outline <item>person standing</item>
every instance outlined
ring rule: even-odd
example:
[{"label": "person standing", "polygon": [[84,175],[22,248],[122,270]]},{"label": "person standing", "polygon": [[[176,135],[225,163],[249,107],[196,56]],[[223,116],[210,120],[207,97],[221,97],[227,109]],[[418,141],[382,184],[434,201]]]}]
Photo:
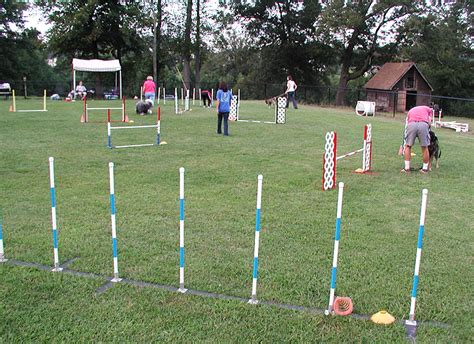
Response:
[{"label": "person standing", "polygon": [[147,78],[143,85],[143,91],[145,99],[145,100],[148,99],[152,100],[154,103],[156,92],[156,86],[152,76],[147,76]]},{"label": "person standing", "polygon": [[420,168],[420,173],[428,173],[429,163],[429,152],[428,147],[430,144],[430,136],[429,131],[432,113],[432,108],[425,106],[417,106],[408,111],[407,118],[407,127],[406,142],[404,152],[404,167],[400,172],[406,173],[410,173],[411,148],[413,145],[417,136],[420,143],[423,157],[423,165],[421,170]]},{"label": "person standing", "polygon": [[232,98],[232,94],[230,90],[229,91],[227,85],[224,81],[219,84],[219,88],[216,95],[216,106],[218,118],[217,129],[217,134],[223,134],[221,129],[223,120],[224,124],[224,131],[223,136],[229,136],[228,127],[228,120],[230,109],[231,102]]},{"label": "person standing", "polygon": [[290,107],[289,106],[289,101],[291,100],[293,104],[294,109],[298,109],[298,105],[296,100],[295,97],[295,92],[297,88],[297,86],[291,75],[288,75],[287,80],[287,88],[285,92],[287,95],[287,99],[286,108]]}]

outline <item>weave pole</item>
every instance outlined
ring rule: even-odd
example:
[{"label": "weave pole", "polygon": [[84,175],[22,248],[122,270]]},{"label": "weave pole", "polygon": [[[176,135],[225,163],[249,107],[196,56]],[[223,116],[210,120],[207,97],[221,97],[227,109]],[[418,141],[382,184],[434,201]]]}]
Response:
[{"label": "weave pole", "polygon": [[110,281],[115,283],[123,280],[119,277],[118,264],[118,251],[117,247],[116,224],[116,212],[115,205],[114,182],[114,163],[109,161],[109,169],[110,191],[110,198],[111,218],[112,238],[113,260],[113,264],[114,276]]},{"label": "weave pole", "polygon": [[159,106],[157,109],[157,135],[156,144],[159,145],[160,145],[160,138],[161,126],[160,122],[161,118],[161,109]]},{"label": "weave pole", "polygon": [[108,141],[107,146],[108,148],[112,148],[111,128],[111,120],[110,109],[108,109],[107,116],[107,127]]},{"label": "weave pole", "polygon": [[178,92],[176,87],[175,90],[175,114],[178,114],[179,113],[178,98]]},{"label": "weave pole", "polygon": [[45,88],[44,90],[43,101],[43,111],[47,111],[46,104],[46,97],[47,93]]},{"label": "weave pole", "polygon": [[12,96],[13,110],[12,108],[13,112],[16,112],[16,95],[15,90],[12,90]]},{"label": "weave pole", "polygon": [[180,259],[179,264],[180,264],[179,271],[179,287],[178,292],[184,293],[188,290],[184,286],[184,176],[185,170],[182,166],[179,170],[179,177],[180,183],[179,187],[180,209],[180,217],[179,228],[180,232],[179,234],[180,238],[180,242],[179,255]]},{"label": "weave pole", "polygon": [[163,104],[166,104],[166,89],[167,88],[163,87]]},{"label": "weave pole", "polygon": [[158,87],[157,99],[157,103],[159,106],[160,102],[161,90],[161,87]]},{"label": "weave pole", "polygon": [[54,173],[54,158],[49,156],[50,185],[51,205],[52,232],[53,242],[53,248],[54,266],[52,271],[57,272],[63,271],[59,265],[58,242],[57,226],[56,211],[56,203]]},{"label": "weave pole", "polygon": [[3,236],[3,229],[2,220],[0,217],[0,263],[2,263],[8,261],[8,259],[6,259],[4,253]]},{"label": "weave pole", "polygon": [[340,235],[341,222],[342,210],[342,206],[344,183],[340,181],[339,186],[338,198],[337,209],[337,213],[335,229],[335,234],[334,247],[332,268],[331,275],[330,295],[329,300],[328,308],[325,312],[326,315],[332,314],[333,310],[334,300],[336,283],[337,271],[337,266],[339,245]]},{"label": "weave pole", "polygon": [[253,304],[257,304],[258,302],[256,294],[257,292],[258,263],[259,243],[260,229],[261,207],[262,188],[263,182],[263,175],[258,175],[257,195],[256,216],[255,238],[254,255],[253,268],[253,272],[252,289],[251,298],[247,303]]},{"label": "weave pole", "polygon": [[428,190],[423,188],[422,193],[422,199],[420,215],[420,219],[417,244],[417,248],[415,266],[412,292],[410,310],[409,315],[409,319],[405,323],[409,336],[414,336],[416,330],[415,311],[416,303],[417,289],[419,281],[419,273],[421,260],[422,246],[422,242],[424,230],[425,217],[426,211]]}]

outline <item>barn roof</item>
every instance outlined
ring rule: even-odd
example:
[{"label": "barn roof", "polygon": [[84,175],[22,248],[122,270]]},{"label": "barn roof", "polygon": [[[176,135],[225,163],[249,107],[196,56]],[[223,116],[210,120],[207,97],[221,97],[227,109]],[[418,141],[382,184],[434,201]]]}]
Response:
[{"label": "barn roof", "polygon": [[432,87],[424,76],[417,67],[414,62],[390,62],[384,64],[377,74],[368,81],[364,87],[368,89],[392,90],[401,78],[413,67],[415,68],[432,91]]}]

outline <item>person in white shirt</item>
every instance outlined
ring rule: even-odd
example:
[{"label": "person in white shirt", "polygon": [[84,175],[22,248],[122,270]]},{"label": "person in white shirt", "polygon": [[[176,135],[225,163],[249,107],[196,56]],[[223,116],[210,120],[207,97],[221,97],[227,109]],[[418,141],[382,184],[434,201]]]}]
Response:
[{"label": "person in white shirt", "polygon": [[87,96],[87,90],[85,86],[84,86],[82,81],[80,81],[76,88],[76,95],[80,97],[81,101],[82,100]]},{"label": "person in white shirt", "polygon": [[294,109],[298,109],[298,105],[295,98],[295,92],[297,88],[297,86],[291,75],[290,74],[287,78],[287,88],[285,92],[287,95],[287,99],[286,108],[290,107],[289,106],[289,101],[291,100],[293,104]]}]

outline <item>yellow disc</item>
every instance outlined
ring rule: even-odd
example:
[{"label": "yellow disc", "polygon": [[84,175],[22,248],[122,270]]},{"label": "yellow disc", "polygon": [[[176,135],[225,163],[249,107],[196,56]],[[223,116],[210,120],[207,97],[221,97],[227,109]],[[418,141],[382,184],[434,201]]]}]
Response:
[{"label": "yellow disc", "polygon": [[165,145],[168,143],[166,141],[162,141],[161,140],[160,145]]}]

